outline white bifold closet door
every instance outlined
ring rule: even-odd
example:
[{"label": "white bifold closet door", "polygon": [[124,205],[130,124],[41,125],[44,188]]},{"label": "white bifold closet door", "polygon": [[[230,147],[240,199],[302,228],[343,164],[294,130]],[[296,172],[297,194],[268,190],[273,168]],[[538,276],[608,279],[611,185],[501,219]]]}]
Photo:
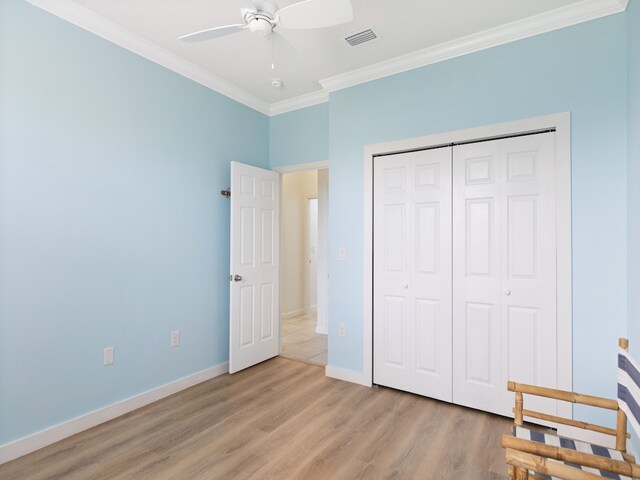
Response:
[{"label": "white bifold closet door", "polygon": [[[453,398],[456,403],[512,417],[513,394],[506,391],[507,380],[555,388],[557,383],[556,246],[555,155],[555,133],[546,133],[463,145],[454,148],[453,169],[454,228],[453,261]],[[527,396],[527,409],[557,414],[557,402]]]},{"label": "white bifold closet door", "polygon": [[374,353],[374,383],[404,390],[451,402],[452,387],[451,352],[452,325],[451,320],[451,248],[452,244],[451,231],[451,147],[379,157],[374,159]]},{"label": "white bifold closet door", "polygon": [[[555,133],[545,133],[379,157],[374,159],[374,383],[512,417],[513,394],[506,391],[507,380],[557,388],[556,236]],[[557,402],[527,397],[527,409],[557,414]]]}]

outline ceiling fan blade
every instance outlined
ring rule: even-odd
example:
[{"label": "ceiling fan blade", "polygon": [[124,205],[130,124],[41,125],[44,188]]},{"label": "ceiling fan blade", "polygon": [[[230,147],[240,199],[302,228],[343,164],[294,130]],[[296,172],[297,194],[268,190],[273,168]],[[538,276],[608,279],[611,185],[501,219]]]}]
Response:
[{"label": "ceiling fan blade", "polygon": [[192,43],[214,39],[244,30],[247,26],[244,24],[237,24],[235,25],[230,25],[212,28],[196,32],[179,37],[179,40]]},{"label": "ceiling fan blade", "polygon": [[306,0],[291,5],[276,12],[276,18],[279,26],[292,29],[310,29],[327,27],[349,22],[353,19],[353,12],[350,0]]}]

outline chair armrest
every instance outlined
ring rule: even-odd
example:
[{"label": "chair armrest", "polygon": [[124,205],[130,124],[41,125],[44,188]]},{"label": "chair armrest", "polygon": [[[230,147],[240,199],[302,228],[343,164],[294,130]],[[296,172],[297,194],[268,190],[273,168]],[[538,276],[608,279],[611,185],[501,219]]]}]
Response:
[{"label": "chair armrest", "polygon": [[598,407],[616,411],[619,409],[618,402],[615,400],[572,392],[518,383],[509,381],[507,385],[507,389],[512,392],[527,394],[549,398],[564,401]]},{"label": "chair armrest", "polygon": [[[541,456],[507,448],[506,451],[506,461],[508,465],[525,470],[561,479],[570,480],[601,480],[603,476],[591,473]],[[544,478],[537,475],[525,475],[525,479],[527,476],[537,479]],[[638,480],[640,477],[631,477]]]},{"label": "chair armrest", "polygon": [[[636,464],[604,457],[555,446],[540,443],[503,434],[502,441],[503,448],[535,455],[556,460],[607,471],[618,474],[634,478],[640,478],[640,466]],[[539,473],[547,473],[545,470]]]},{"label": "chair armrest", "polygon": [[[534,411],[523,409],[522,412],[523,417],[533,418],[559,424],[567,425],[585,430],[593,431],[615,437],[619,436],[619,432],[615,429],[587,423],[585,422],[552,415]],[[625,437],[629,439],[632,438],[630,434],[626,433]],[[514,407],[514,414],[516,410]]]}]

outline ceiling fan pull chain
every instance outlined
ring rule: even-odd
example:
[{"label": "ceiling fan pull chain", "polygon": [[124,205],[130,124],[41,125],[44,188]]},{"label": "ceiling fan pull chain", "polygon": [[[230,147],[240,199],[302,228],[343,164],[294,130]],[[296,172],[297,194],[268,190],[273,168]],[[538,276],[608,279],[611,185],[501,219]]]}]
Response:
[{"label": "ceiling fan pull chain", "polygon": [[272,59],[271,66],[272,71],[275,70],[275,36],[272,32],[271,36],[272,50],[271,61]]}]

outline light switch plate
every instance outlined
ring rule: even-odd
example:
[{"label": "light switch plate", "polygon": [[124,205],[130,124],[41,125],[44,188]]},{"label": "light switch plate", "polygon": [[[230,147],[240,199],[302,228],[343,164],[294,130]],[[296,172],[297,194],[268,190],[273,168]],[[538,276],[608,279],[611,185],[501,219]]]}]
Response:
[{"label": "light switch plate", "polygon": [[104,348],[103,355],[103,362],[104,366],[112,365],[114,362],[114,348],[115,347],[112,346]]}]

